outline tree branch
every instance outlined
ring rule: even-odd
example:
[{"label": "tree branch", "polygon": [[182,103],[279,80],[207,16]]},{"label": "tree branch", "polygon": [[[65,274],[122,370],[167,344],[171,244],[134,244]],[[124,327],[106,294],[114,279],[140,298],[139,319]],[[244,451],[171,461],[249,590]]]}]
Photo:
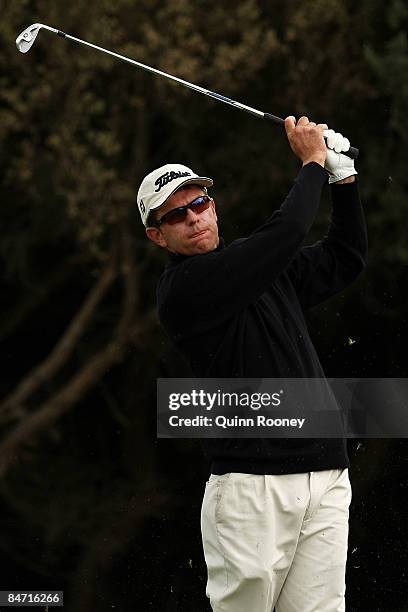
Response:
[{"label": "tree branch", "polygon": [[18,451],[23,443],[30,440],[65,413],[87,393],[93,384],[113,366],[120,362],[124,357],[126,346],[134,337],[136,328],[142,329],[141,323],[135,327],[134,322],[137,303],[137,275],[129,231],[124,224],[121,230],[122,261],[121,270],[124,281],[125,296],[123,300],[122,315],[112,335],[111,341],[101,350],[93,355],[76,375],[50,399],[42,404],[35,412],[27,415],[8,435],[0,445],[0,475],[3,477],[9,467],[18,457]]},{"label": "tree branch", "polygon": [[13,313],[6,317],[0,324],[0,340],[3,341],[14,332],[25,319],[30,315],[60,287],[74,271],[76,265],[82,259],[77,255],[64,262],[64,267],[54,271],[48,278],[43,280],[40,285],[36,283],[35,291],[31,291],[29,297],[20,303],[14,308]]},{"label": "tree branch", "polygon": [[13,392],[0,404],[0,413],[4,414],[14,410],[21,413],[22,404],[47,380],[52,376],[64,365],[71,355],[79,339],[93,315],[95,310],[115,278],[116,274],[116,266],[115,257],[112,255],[99,279],[89,293],[79,311],[63,335],[47,358],[28,373]]}]

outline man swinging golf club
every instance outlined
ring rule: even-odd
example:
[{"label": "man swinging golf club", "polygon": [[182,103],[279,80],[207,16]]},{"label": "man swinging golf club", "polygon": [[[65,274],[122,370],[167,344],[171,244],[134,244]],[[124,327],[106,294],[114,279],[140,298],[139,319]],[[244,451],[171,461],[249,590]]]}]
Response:
[{"label": "man swinging golf club", "polygon": [[[178,349],[186,356],[196,377],[324,378],[324,374],[307,329],[303,312],[347,287],[363,271],[367,247],[365,223],[358,192],[354,162],[345,155],[350,142],[322,124],[312,123],[305,117],[288,117],[284,123],[291,148],[303,164],[283,205],[249,236],[226,245],[218,233],[215,200],[206,193],[213,181],[179,164],[168,164],[145,176],[136,197],[148,238],[168,251],[170,260],[158,283],[158,309],[161,322]],[[212,440],[211,474],[204,493],[201,522],[204,553],[208,571],[207,595],[215,612],[339,612],[345,610],[345,572],[348,532],[348,517],[351,494],[346,446],[344,439],[271,439]],[[323,186],[328,180],[331,185],[332,217],[327,236],[312,246],[301,246],[316,216]]]},{"label": "man swinging golf club", "polygon": [[[321,124],[316,126],[305,117],[282,119],[41,23],[34,23],[19,34],[15,42],[21,54],[29,52],[41,29],[103,53],[253,115],[285,127],[291,148],[304,164],[283,204],[264,224],[246,238],[226,246],[218,234],[215,200],[206,194],[213,181],[179,164],[169,164],[145,176],[138,193],[138,205],[148,237],[169,252],[170,260],[158,284],[158,305],[161,322],[198,377],[322,378],[324,374],[308,333],[302,312],[350,285],[363,268],[366,254],[366,231],[355,178],[354,161],[359,152],[347,140]],[[349,463],[344,440],[264,440],[246,439],[232,440],[213,440],[211,476],[207,484],[202,507],[202,537],[208,572],[207,592],[214,612],[295,612],[336,612],[344,610],[344,582],[348,528],[348,511],[351,495],[348,471]],[[300,247],[313,222],[327,175],[332,186],[333,215],[328,235],[314,246]]]}]

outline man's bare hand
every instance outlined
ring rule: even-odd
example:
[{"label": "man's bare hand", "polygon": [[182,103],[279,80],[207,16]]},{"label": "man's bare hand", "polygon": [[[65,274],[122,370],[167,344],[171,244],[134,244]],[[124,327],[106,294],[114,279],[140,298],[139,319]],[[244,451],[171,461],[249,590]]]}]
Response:
[{"label": "man's bare hand", "polygon": [[303,165],[313,161],[324,167],[326,159],[327,149],[323,136],[323,131],[329,128],[324,124],[317,124],[309,121],[307,117],[303,116],[296,122],[295,117],[290,116],[285,119],[285,127],[289,143],[296,156],[302,161]]}]

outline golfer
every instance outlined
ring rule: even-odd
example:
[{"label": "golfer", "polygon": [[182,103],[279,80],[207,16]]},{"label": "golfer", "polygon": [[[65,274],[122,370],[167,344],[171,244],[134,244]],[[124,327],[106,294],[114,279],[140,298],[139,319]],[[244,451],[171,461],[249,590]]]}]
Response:
[{"label": "golfer", "polygon": [[[307,117],[287,117],[285,124],[289,145],[303,164],[283,204],[253,233],[228,245],[218,235],[216,202],[206,191],[214,182],[179,164],[168,164],[145,176],[138,193],[138,205],[148,238],[169,252],[169,262],[159,281],[157,293],[159,318],[171,339],[188,360],[196,377],[295,378],[324,378],[324,374],[307,329],[303,312],[349,286],[364,268],[367,247],[365,223],[359,197],[354,162],[342,153],[348,149],[349,141],[330,129],[326,144],[322,135],[327,126],[310,122]],[[351,498],[346,442],[342,439],[273,439],[207,440],[212,443],[211,474],[203,498],[201,521],[204,554],[208,570],[207,594],[214,612],[321,612],[339,612],[345,609],[345,571],[347,552],[349,506]],[[322,188],[327,182],[331,183],[332,217],[327,235],[313,246],[301,247],[318,211]],[[242,197],[251,206],[256,206],[249,193]]]}]

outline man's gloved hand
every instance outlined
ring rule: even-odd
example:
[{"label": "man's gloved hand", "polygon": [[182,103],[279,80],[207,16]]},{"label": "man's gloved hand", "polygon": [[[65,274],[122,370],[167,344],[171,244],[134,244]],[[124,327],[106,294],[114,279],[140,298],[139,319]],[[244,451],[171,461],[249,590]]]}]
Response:
[{"label": "man's gloved hand", "polygon": [[354,160],[341,153],[347,152],[350,147],[350,143],[348,139],[330,129],[328,130],[324,130],[323,135],[326,139],[327,151],[325,166],[326,170],[330,173],[329,182],[331,184],[357,174],[357,173],[354,167]]}]

